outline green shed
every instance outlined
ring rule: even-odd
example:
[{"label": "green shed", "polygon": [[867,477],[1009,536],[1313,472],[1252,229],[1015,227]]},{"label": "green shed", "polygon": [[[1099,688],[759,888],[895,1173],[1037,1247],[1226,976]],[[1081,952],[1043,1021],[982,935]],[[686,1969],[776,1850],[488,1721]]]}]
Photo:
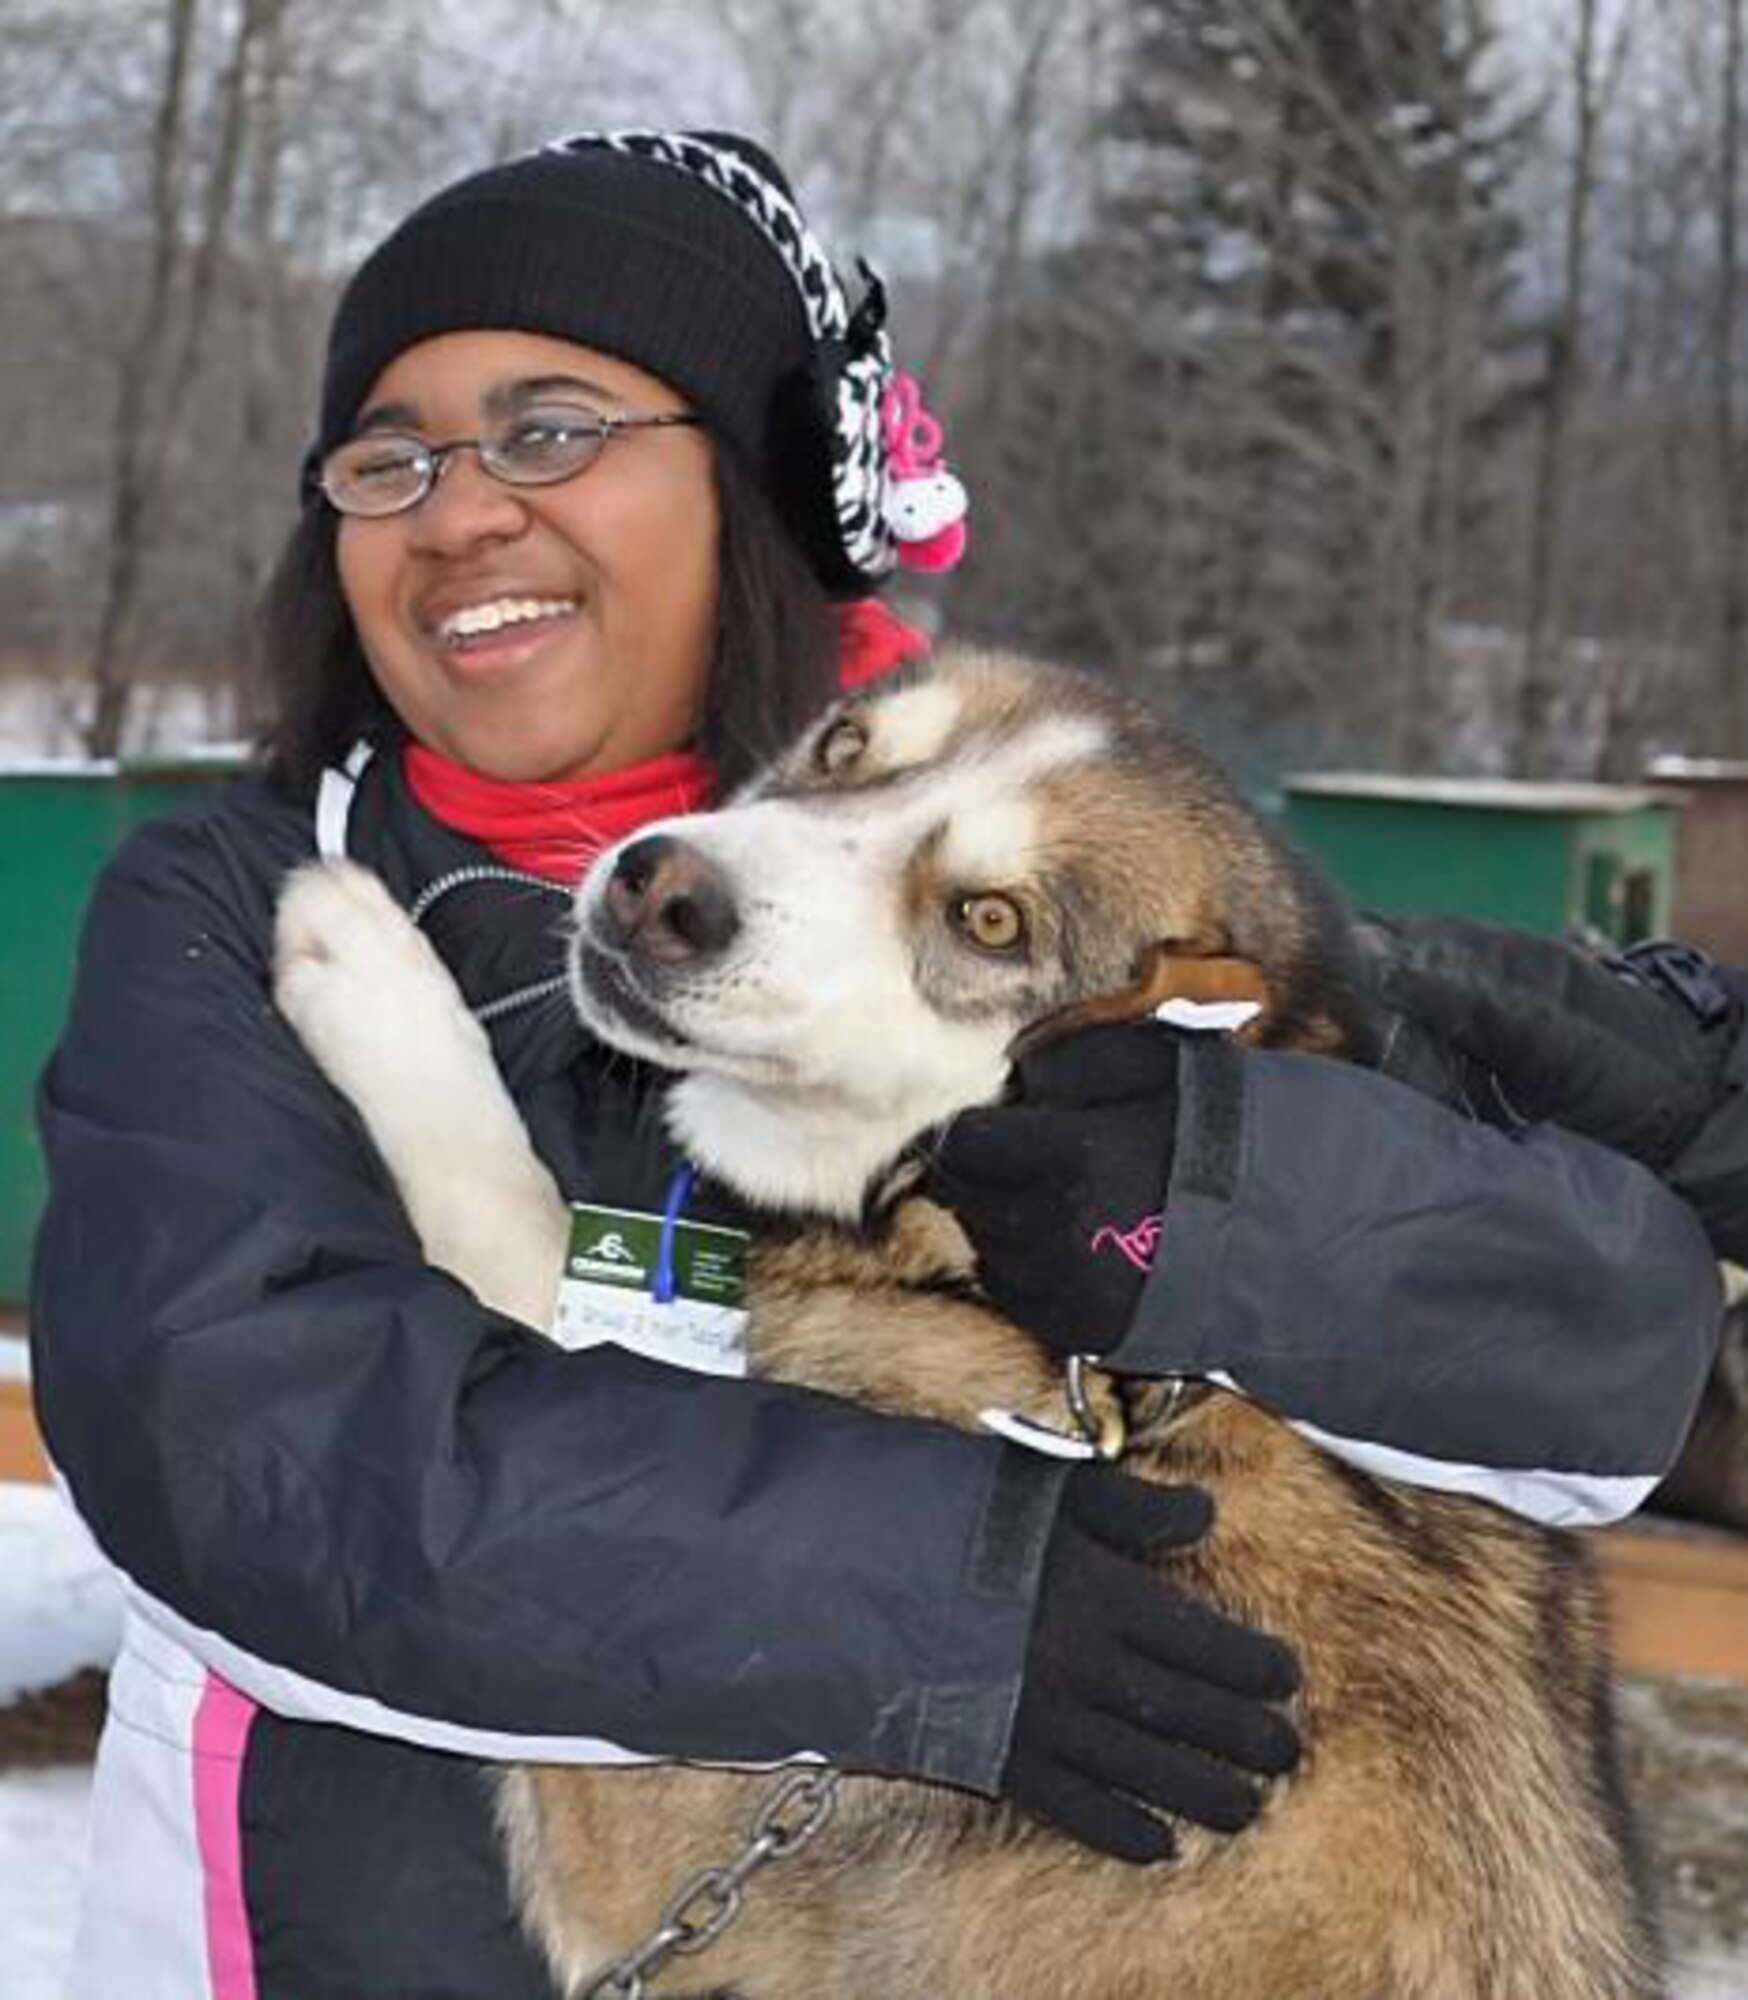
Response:
[{"label": "green shed", "polygon": [[229,749],[126,761],[8,760],[0,766],[0,931],[7,945],[0,971],[0,1303],[21,1303],[27,1288],[30,1246],[44,1197],[43,1171],[35,1135],[33,1105],[36,1079],[60,1034],[85,907],[101,867],[127,832],[143,821],[193,803],[202,791],[231,780],[243,766],[243,751]]},{"label": "green shed", "polygon": [[1650,786],[1314,772],[1290,776],[1285,783],[1285,830],[1358,905],[1387,913],[1442,912],[1489,919],[1550,934],[1596,937],[1623,946],[1668,930],[1671,920],[1677,800],[1668,792]]}]

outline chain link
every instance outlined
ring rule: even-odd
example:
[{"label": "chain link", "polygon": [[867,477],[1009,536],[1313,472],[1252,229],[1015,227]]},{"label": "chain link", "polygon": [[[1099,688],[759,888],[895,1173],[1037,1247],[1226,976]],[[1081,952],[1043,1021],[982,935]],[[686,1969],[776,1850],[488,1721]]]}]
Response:
[{"label": "chain link", "polygon": [[646,1984],[671,1958],[696,1955],[713,1943],[741,1916],[747,1882],[767,1865],[799,1852],[823,1831],[835,1808],[841,1772],[825,1765],[786,1771],[755,1812],[743,1847],[729,1862],[699,1871],[687,1879],[664,1906],[652,1932],[583,1987],[577,2000],[645,2000]]}]

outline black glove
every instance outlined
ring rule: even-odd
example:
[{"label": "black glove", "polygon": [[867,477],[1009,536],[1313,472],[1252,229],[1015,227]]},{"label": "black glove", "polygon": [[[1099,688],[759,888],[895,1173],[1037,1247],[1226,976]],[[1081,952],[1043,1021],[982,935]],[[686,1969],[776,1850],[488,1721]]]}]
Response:
[{"label": "black glove", "polygon": [[930,1195],[955,1213],[978,1255],[978,1277],[996,1309],[1060,1353],[1107,1353],[1126,1333],[1157,1246],[1174,1145],[1179,1039],[1177,1031],[1149,1022],[1092,1028],[1019,1060],[1013,1094],[1001,1104],[964,1113],[947,1128],[936,1149],[927,1184]]},{"label": "black glove", "polygon": [[[1618,960],[1602,961],[1560,941],[1484,923],[1452,918],[1411,918],[1368,926],[1372,982],[1379,999],[1447,1045],[1469,1069],[1471,1099],[1478,1074],[1493,1099],[1522,1122],[1554,1122],[1664,1171],[1718,1104],[1721,1070],[1739,1023],[1739,1008],[1702,955],[1669,944],[1636,948]],[[1382,1068],[1414,1083],[1427,1057],[1408,1039],[1387,1037]]]},{"label": "black glove", "polygon": [[1194,1487],[1152,1487],[1101,1466],[1081,1466],[1070,1472],[1045,1561],[1002,1794],[1091,1848],[1130,1863],[1154,1862],[1173,1852],[1171,1833],[1155,1813],[1172,1813],[1227,1833],[1245,1827],[1261,1808],[1263,1789],[1254,1781],[1290,1771],[1300,1755],[1298,1737],[1287,1718],[1270,1704],[1294,1693],[1300,1678],[1294,1655],[1280,1642],[1226,1619],[1145,1565],[1149,1553],[1192,1545],[1208,1530],[1213,1510],[1207,1495]]}]

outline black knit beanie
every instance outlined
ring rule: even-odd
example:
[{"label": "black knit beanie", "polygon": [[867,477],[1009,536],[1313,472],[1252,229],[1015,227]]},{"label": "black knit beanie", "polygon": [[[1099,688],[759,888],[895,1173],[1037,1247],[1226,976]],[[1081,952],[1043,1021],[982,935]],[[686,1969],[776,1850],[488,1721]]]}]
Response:
[{"label": "black knit beanie", "polygon": [[890,374],[878,280],[852,314],[839,279],[804,225],[782,170],[755,144],[729,133],[590,133],[469,176],[436,194],[405,220],[362,265],[342,296],[332,328],[323,385],[319,439],[306,466],[306,493],[322,456],[349,435],[363,398],[381,371],[407,347],[445,332],[493,328],[544,334],[586,345],[632,363],[672,386],[747,458],[829,590],[862,589],[892,567],[892,538],[881,512],[880,398]]}]

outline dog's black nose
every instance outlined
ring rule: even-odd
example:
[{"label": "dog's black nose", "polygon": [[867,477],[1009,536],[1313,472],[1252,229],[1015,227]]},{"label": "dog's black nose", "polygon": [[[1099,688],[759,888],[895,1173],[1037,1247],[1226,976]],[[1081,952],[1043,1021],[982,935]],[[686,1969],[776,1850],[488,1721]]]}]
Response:
[{"label": "dog's black nose", "polygon": [[714,956],[726,949],[739,931],[739,919],[729,887],[712,865],[696,848],[667,835],[650,835],[631,844],[619,855],[605,888],[602,908],[615,941],[633,954],[667,964],[680,964]]}]

